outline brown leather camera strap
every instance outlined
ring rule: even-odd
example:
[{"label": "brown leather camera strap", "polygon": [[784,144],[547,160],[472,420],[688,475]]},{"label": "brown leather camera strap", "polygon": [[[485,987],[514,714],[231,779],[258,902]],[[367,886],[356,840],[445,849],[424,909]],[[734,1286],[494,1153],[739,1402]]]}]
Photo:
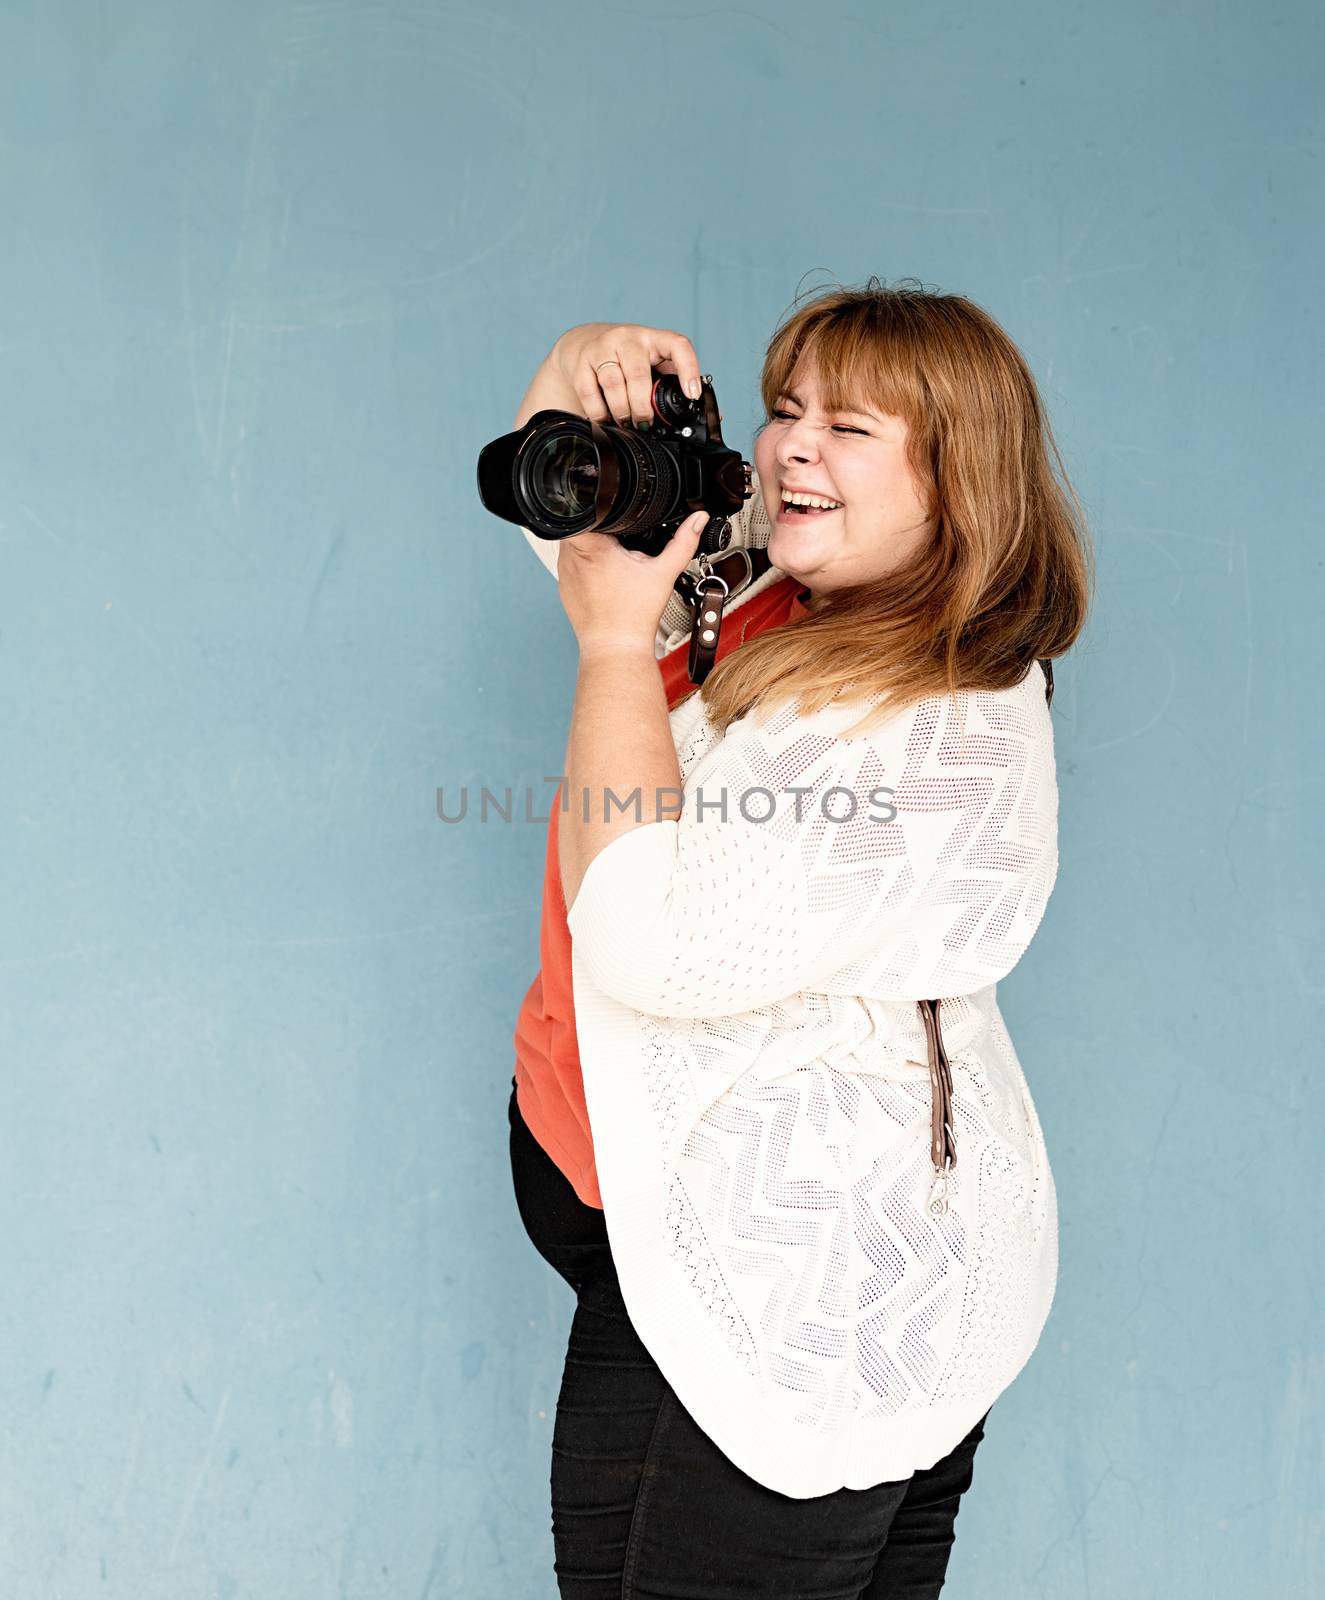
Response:
[{"label": "brown leather camera strap", "polygon": [[684,570],[674,582],[674,588],[693,609],[687,669],[691,683],[702,684],[715,662],[726,601],[747,587],[770,568],[771,562],[764,549],[739,547],[716,557],[701,558],[701,570],[697,575]]},{"label": "brown leather camera strap", "polygon": [[947,1175],[956,1164],[956,1142],[953,1122],[951,1065],[943,1044],[938,1018],[940,1001],[936,999],[917,1000],[926,1034],[931,1086],[931,1159],[936,1174],[928,1202],[931,1213],[940,1217],[947,1211]]},{"label": "brown leather camera strap", "polygon": [[728,592],[721,579],[715,575],[700,577],[696,587],[691,635],[687,664],[688,675],[692,683],[703,684],[715,661],[725,604]]}]

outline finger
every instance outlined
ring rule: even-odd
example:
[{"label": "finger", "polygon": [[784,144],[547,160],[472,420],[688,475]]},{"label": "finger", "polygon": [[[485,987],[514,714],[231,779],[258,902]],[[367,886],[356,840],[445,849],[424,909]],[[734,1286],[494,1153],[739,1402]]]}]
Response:
[{"label": "finger", "polygon": [[655,330],[656,337],[651,353],[653,361],[670,360],[684,390],[690,398],[699,398],[702,393],[702,376],[698,358],[691,341],[682,334],[672,329]]},{"label": "finger", "polygon": [[649,363],[642,349],[625,349],[620,357],[624,376],[624,387],[627,393],[628,418],[637,427],[651,422],[653,418],[652,393],[654,379]]},{"label": "finger", "polygon": [[686,562],[693,556],[709,518],[709,512],[701,510],[684,519],[678,526],[666,548],[679,556],[684,550]]},{"label": "finger", "polygon": [[665,548],[663,557],[674,580],[695,557],[704,530],[708,521],[708,512],[702,511],[684,519]]},{"label": "finger", "polygon": [[[585,361],[577,368],[573,381],[573,386],[580,401],[583,413],[589,420],[601,424],[612,420],[611,413],[605,400],[600,382],[591,364]],[[609,372],[615,369],[609,367],[605,370]]]},{"label": "finger", "polygon": [[612,419],[620,425],[627,426],[630,419],[630,402],[623,374],[622,357],[615,356],[602,358],[610,364],[599,366],[595,376]]}]

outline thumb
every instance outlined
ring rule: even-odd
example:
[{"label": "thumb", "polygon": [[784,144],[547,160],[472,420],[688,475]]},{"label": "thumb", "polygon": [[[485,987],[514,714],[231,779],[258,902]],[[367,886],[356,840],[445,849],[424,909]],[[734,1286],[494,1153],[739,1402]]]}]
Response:
[{"label": "thumb", "polygon": [[678,574],[695,555],[704,529],[709,519],[709,512],[702,510],[684,519],[679,525],[665,549],[668,556],[676,558]]}]

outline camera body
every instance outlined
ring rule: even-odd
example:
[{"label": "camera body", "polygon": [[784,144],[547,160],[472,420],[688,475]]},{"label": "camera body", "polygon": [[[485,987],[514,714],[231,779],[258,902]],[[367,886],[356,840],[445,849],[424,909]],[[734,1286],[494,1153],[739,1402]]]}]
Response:
[{"label": "camera body", "polygon": [[486,510],[545,539],[562,539],[588,530],[615,535],[624,547],[656,557],[684,519],[702,509],[710,515],[696,553],[712,555],[729,545],[732,516],[753,494],[752,466],[722,440],[719,413],[711,378],[705,375],[698,400],[687,397],[676,374],[659,374],[651,392],[652,423],[645,431],[553,409],[538,411],[522,428],[486,444],[478,457],[478,493]]}]

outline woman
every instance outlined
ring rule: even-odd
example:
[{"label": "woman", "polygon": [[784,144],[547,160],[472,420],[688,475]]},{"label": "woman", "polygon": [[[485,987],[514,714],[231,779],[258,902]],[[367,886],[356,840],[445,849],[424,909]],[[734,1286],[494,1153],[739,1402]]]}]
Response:
[{"label": "woman", "polygon": [[[765,547],[772,566],[728,603],[716,664],[700,690],[688,684],[674,581],[694,558],[704,514],[689,519],[653,560],[597,532],[533,545],[555,573],[580,654],[563,790],[549,820],[540,971],[520,1012],[510,1116],[516,1199],[530,1239],[578,1295],[553,1434],[552,1523],[562,1596],[797,1596],[867,1600],[938,1595],[988,1408],[1031,1356],[1057,1280],[1056,1197],[1038,1120],[994,993],[1032,939],[1057,874],[1057,800],[1046,672],[1083,628],[1091,577],[1086,531],[1023,358],[995,322],[965,298],[871,284],[826,292],[791,314],[764,356],[756,494],[737,522],[738,541]],[[690,342],[672,330],[590,323],[562,335],[528,393],[515,426],[546,406],[625,424],[647,422],[656,371],[697,384],[701,366]]]}]

